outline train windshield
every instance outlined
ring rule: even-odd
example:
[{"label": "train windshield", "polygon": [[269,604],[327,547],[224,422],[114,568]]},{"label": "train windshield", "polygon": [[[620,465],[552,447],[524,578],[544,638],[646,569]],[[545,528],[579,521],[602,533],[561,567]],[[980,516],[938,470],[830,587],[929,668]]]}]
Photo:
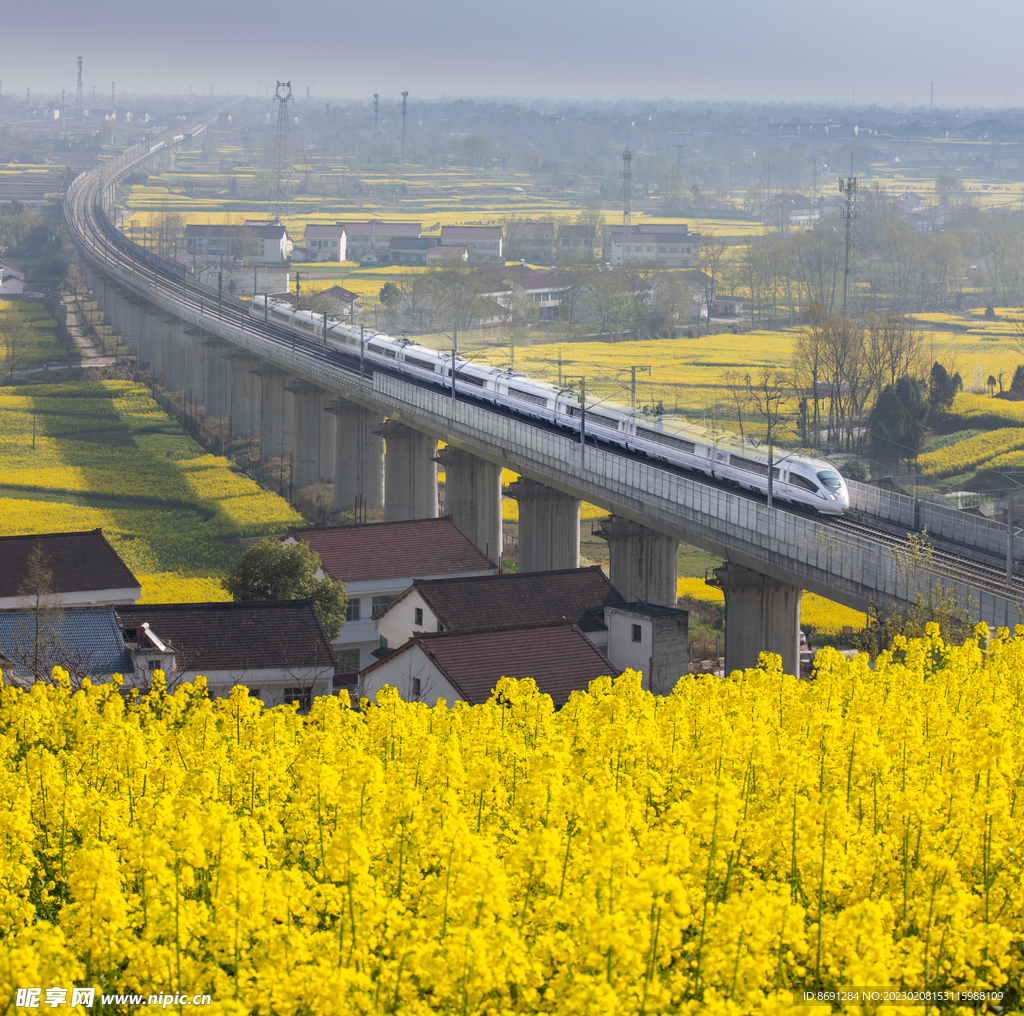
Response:
[{"label": "train windshield", "polygon": [[817,477],[822,484],[832,490],[837,490],[841,488],[842,484],[842,478],[838,472],[830,470],[825,470],[817,473]]}]

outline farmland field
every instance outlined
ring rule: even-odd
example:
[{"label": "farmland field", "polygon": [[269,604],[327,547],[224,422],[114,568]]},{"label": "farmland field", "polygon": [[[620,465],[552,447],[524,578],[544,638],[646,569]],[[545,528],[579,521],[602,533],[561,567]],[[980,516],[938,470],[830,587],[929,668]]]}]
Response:
[{"label": "farmland field", "polygon": [[237,539],[283,532],[288,524],[304,524],[286,502],[236,472],[227,460],[207,454],[164,414],[144,386],[117,381],[0,388],[0,534],[35,533],[103,528],[110,542],[143,584],[143,601],[228,599],[215,581],[241,554]]}]

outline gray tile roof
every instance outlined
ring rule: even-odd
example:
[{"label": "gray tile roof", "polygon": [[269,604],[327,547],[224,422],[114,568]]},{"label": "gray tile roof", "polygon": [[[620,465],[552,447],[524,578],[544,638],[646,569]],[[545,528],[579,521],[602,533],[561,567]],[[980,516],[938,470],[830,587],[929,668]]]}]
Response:
[{"label": "gray tile roof", "polygon": [[134,670],[132,659],[125,647],[120,628],[113,609],[70,609],[62,611],[38,612],[19,610],[0,610],[0,652],[12,663],[17,674],[24,675],[32,668],[48,675],[57,664],[77,676],[108,677],[115,673],[131,674]]}]

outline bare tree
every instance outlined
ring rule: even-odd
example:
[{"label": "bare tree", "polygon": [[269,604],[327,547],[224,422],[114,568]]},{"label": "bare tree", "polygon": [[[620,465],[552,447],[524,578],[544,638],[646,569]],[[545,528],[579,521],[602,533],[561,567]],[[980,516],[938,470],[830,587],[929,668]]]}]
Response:
[{"label": "bare tree", "polygon": [[0,353],[4,369],[8,376],[8,383],[13,385],[15,372],[21,364],[30,334],[29,327],[19,309],[9,304],[6,308],[0,308]]}]

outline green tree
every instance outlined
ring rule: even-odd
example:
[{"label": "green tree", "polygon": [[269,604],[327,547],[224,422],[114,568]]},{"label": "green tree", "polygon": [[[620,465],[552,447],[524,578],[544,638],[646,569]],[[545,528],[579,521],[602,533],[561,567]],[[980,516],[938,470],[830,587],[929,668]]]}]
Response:
[{"label": "green tree", "polygon": [[284,543],[277,539],[267,538],[250,548],[220,582],[235,601],[282,600],[313,597],[326,633],[331,640],[336,638],[344,624],[347,601],[344,584],[333,581],[323,573],[320,558],[305,542]]},{"label": "green tree", "polygon": [[929,400],[933,410],[942,413],[948,412],[951,407],[957,392],[961,391],[963,386],[959,371],[951,376],[942,364],[935,362],[931,370],[929,380]]},{"label": "green tree", "polygon": [[893,464],[899,461],[916,459],[922,447],[924,435],[924,426],[929,410],[922,383],[913,378],[903,377],[894,385],[886,385],[876,403],[869,420],[869,427],[872,457],[887,464]]},{"label": "green tree", "polygon": [[1024,364],[1017,366],[1014,373],[1010,386],[1010,391],[1020,396],[1024,397]]}]

